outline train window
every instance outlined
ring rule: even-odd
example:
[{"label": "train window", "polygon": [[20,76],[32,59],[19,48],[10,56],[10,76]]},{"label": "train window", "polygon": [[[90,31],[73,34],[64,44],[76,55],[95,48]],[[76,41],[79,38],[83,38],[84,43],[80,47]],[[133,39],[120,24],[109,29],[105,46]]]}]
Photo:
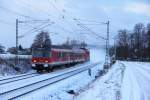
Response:
[{"label": "train window", "polygon": [[50,57],[51,55],[50,56],[50,51],[45,50],[44,52],[43,50],[43,57]]},{"label": "train window", "polygon": [[66,52],[62,52],[62,58],[65,58],[67,54]]},{"label": "train window", "polygon": [[64,57],[64,53],[63,52],[59,52],[58,54],[58,58],[63,58]]},{"label": "train window", "polygon": [[38,49],[40,50],[35,50],[32,52],[32,56],[35,57],[50,57],[51,55],[49,50]]},{"label": "train window", "polygon": [[58,53],[58,58],[61,58],[61,52]]},{"label": "train window", "polygon": [[62,51],[61,53],[61,58],[65,57],[64,56],[64,53]]}]

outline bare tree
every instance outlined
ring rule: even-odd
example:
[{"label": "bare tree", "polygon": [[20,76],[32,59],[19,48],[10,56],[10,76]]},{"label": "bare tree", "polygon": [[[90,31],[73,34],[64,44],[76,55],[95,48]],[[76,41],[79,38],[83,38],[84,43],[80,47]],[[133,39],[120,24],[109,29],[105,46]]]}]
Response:
[{"label": "bare tree", "polygon": [[142,40],[141,36],[142,38],[142,33],[144,29],[144,25],[141,23],[137,23],[139,24],[136,24],[134,28],[135,40],[135,46],[136,44],[135,48],[136,54],[138,58],[141,57],[142,45],[142,43],[141,38]]},{"label": "bare tree", "polygon": [[143,60],[145,59],[146,61],[148,57],[150,60],[150,24],[147,25],[147,28],[145,28],[144,24],[140,23],[139,23],[135,25],[133,32],[130,33],[126,30],[120,30],[118,33],[117,50],[116,49],[117,57],[119,57],[125,59],[128,57],[129,58],[137,60]]},{"label": "bare tree", "polygon": [[5,51],[5,47],[0,44],[0,53],[4,53]]},{"label": "bare tree", "polygon": [[149,59],[150,57],[150,22],[147,26],[147,40],[148,44],[147,49]]},{"label": "bare tree", "polygon": [[31,48],[51,48],[51,40],[48,32],[42,32],[44,31],[40,32],[39,35],[38,33],[34,40],[33,44],[32,44]]},{"label": "bare tree", "polygon": [[128,44],[127,39],[128,35],[128,31],[124,29],[125,30],[119,30],[118,34],[118,38],[117,49],[117,56],[125,59],[128,57]]}]

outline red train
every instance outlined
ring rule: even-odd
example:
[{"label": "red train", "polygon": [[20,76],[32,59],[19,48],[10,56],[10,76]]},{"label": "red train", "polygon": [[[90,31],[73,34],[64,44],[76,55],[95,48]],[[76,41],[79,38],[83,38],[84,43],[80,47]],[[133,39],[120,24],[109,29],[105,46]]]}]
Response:
[{"label": "red train", "polygon": [[47,49],[41,48],[37,48],[32,51],[32,68],[36,70],[37,70],[37,72],[43,71],[44,70],[48,71],[48,72],[53,70],[53,68],[58,67],[62,65],[68,65],[75,64],[83,62],[89,61],[90,57],[89,51],[86,49],[69,49],[55,48]]}]

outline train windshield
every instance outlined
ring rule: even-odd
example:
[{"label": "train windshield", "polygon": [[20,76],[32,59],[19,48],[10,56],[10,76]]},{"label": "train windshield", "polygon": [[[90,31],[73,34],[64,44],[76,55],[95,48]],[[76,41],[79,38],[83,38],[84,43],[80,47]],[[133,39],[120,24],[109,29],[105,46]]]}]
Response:
[{"label": "train windshield", "polygon": [[32,55],[34,57],[50,57],[50,50],[38,49],[40,50],[33,50]]}]

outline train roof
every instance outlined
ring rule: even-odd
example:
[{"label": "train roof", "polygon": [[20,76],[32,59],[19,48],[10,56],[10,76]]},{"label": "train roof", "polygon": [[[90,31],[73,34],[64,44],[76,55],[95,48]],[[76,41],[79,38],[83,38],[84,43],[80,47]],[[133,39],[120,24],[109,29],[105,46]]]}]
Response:
[{"label": "train roof", "polygon": [[51,50],[60,52],[64,52],[77,53],[84,53],[86,51],[82,49],[64,49],[52,48]]}]

